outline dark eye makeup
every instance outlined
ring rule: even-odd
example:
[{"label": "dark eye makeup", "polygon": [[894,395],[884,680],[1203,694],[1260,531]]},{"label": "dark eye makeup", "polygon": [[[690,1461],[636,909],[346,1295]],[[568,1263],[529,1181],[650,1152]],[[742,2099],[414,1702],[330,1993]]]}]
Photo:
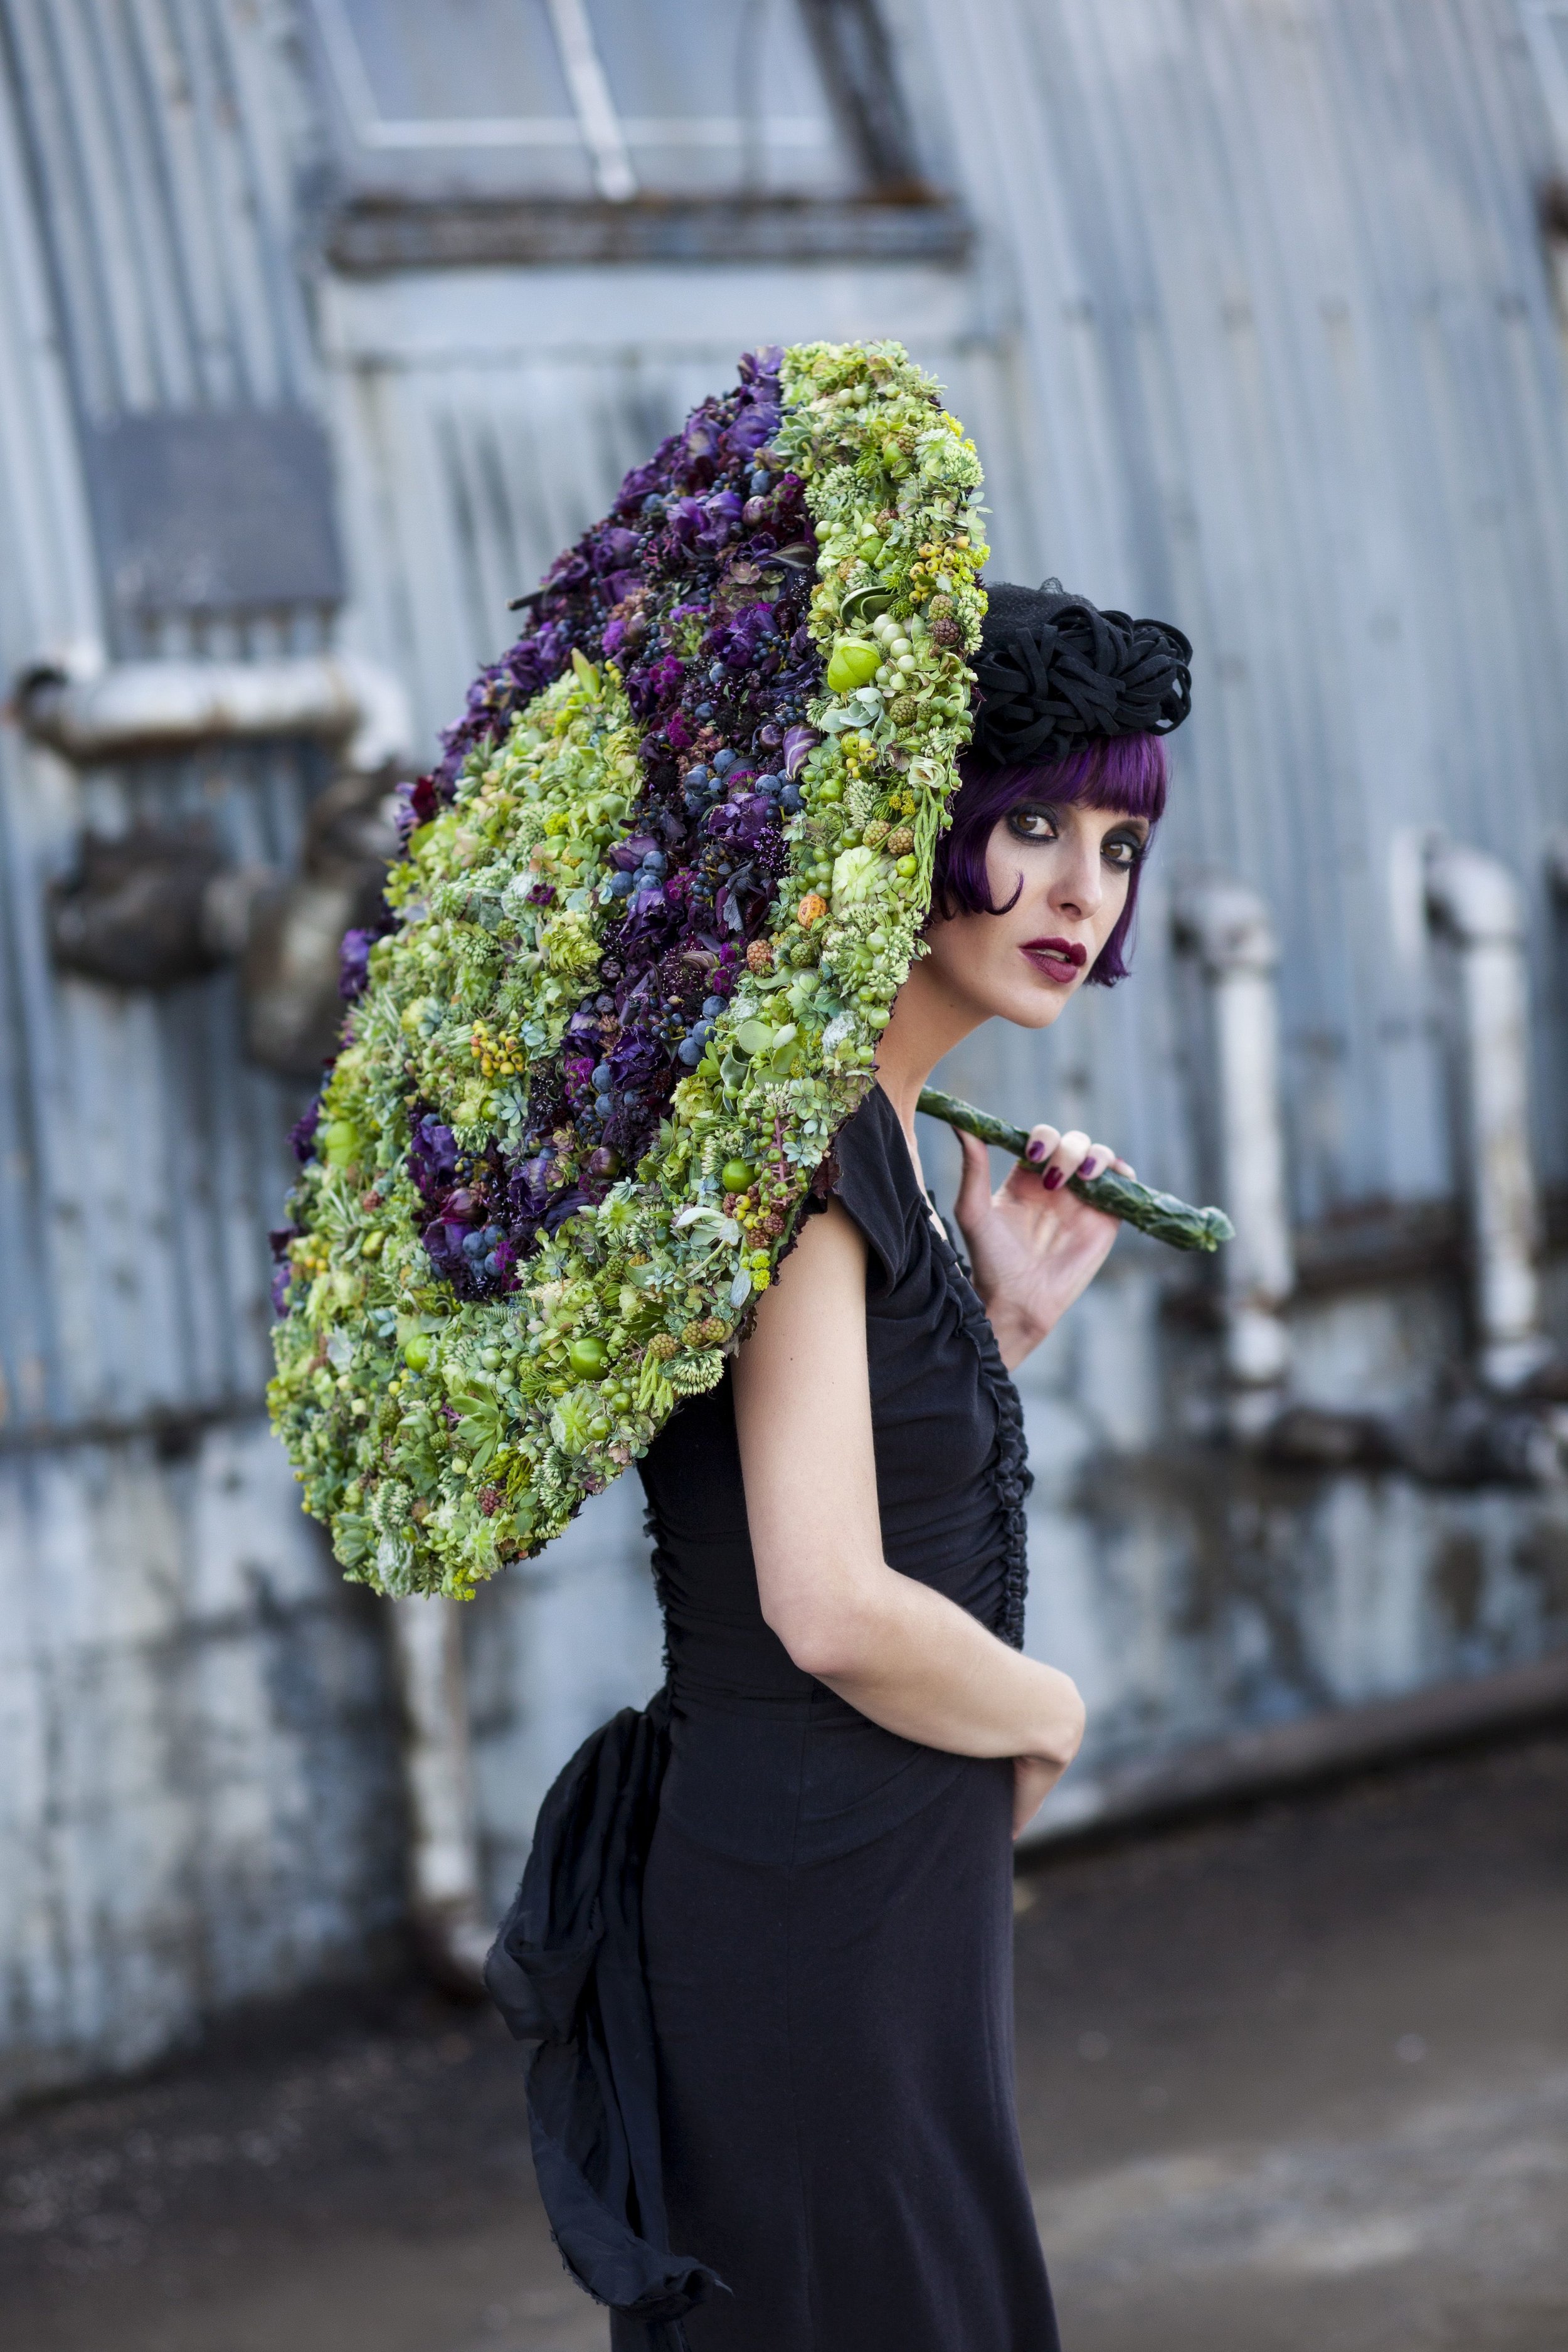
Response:
[{"label": "dark eye makeup", "polygon": [[[1007,813],[1006,824],[1015,840],[1047,844],[1059,837],[1060,823],[1058,812],[1047,804],[1022,802]],[[1100,846],[1102,857],[1118,871],[1129,871],[1139,864],[1146,848],[1146,836],[1133,824],[1114,827],[1104,837]]]}]

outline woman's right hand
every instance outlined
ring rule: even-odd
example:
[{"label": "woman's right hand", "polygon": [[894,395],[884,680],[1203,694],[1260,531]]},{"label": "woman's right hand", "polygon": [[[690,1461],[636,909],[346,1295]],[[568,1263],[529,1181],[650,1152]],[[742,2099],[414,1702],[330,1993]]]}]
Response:
[{"label": "woman's right hand", "polygon": [[1012,1835],[1016,1841],[1032,1822],[1051,1790],[1061,1777],[1064,1766],[1044,1757],[1020,1756],[1014,1759],[1015,1779]]},{"label": "woman's right hand", "polygon": [[974,1284],[984,1305],[1005,1364],[1012,1370],[1044,1339],[1100,1269],[1121,1231],[1118,1220],[1081,1201],[1067,1188],[1070,1176],[1100,1174],[1108,1166],[1131,1176],[1131,1165],[1079,1130],[1062,1132],[1042,1124],[1031,1130],[1026,1158],[1012,1168],[999,1190],[991,1192],[989,1154],[980,1140],[960,1130],[964,1167],[954,1212],[973,1264]]}]

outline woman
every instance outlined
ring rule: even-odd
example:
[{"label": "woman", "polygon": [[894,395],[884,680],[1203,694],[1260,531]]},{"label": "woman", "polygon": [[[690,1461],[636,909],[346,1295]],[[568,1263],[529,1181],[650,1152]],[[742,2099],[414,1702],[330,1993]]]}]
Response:
[{"label": "woman", "polygon": [[1104,1262],[1117,1226],[1066,1189],[1068,1176],[1126,1164],[1081,1132],[1034,1128],[1027,1156],[993,1196],[984,1149],[967,1136],[957,1214],[973,1274],[966,1272],[929,1202],[914,1129],[917,1096],[937,1060],[989,1017],[1047,1028],[1081,986],[1121,978],[1141,864],[1165,802],[1163,732],[1186,714],[1190,647],[1176,631],[1099,612],[1050,590],[994,589],[984,637],[975,739],[940,856],[927,955],[910,972],[882,1038],[876,1087],[839,1137],[811,1216],[723,1384],[677,1412],[642,1464],[669,1647],[671,1748],[641,1892],[670,2238],[725,2283],[683,2321],[692,2352],[1047,2352],[1058,2340],[1013,2113],[1010,1845],[1076,1754],[1085,1715],[1068,1675],[1021,1654],[1026,1483],[1020,1407],[1006,1372],[1043,1340]]}]

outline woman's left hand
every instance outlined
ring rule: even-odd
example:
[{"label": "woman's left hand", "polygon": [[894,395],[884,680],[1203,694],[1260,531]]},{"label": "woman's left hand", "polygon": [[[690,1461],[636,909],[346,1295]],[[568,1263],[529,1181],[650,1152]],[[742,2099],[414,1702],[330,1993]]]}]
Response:
[{"label": "woman's left hand", "polygon": [[968,1249],[975,1281],[1006,1364],[1011,1369],[1040,1343],[1100,1269],[1116,1238],[1120,1221],[1088,1205],[1068,1189],[1066,1179],[1076,1173],[1087,1179],[1110,1167],[1131,1176],[1129,1164],[1077,1129],[1062,1133],[1044,1123],[1031,1129],[1027,1157],[1016,1164],[999,1191],[992,1194],[987,1149],[975,1138],[959,1131],[965,1166],[954,1212]]}]

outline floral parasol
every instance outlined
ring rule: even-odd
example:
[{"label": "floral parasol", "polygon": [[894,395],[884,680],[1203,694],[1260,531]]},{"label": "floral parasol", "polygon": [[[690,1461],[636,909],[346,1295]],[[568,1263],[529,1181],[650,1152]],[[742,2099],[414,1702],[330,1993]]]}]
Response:
[{"label": "floral parasol", "polygon": [[736,389],[701,404],[534,592],[519,643],[477,682],[437,770],[407,791],[404,856],[388,876],[384,929],[344,941],[344,1037],[319,1101],[294,1132],[302,1169],[278,1255],[275,1423],[347,1574],[388,1592],[467,1593],[508,1559],[535,1552],[646,1448],[679,1397],[711,1386],[785,1249],[833,1135],[858,1104],[929,907],[933,850],[970,730],[968,664],[984,612],[980,466],[972,442],[898,343],[811,344],[744,358]]}]

